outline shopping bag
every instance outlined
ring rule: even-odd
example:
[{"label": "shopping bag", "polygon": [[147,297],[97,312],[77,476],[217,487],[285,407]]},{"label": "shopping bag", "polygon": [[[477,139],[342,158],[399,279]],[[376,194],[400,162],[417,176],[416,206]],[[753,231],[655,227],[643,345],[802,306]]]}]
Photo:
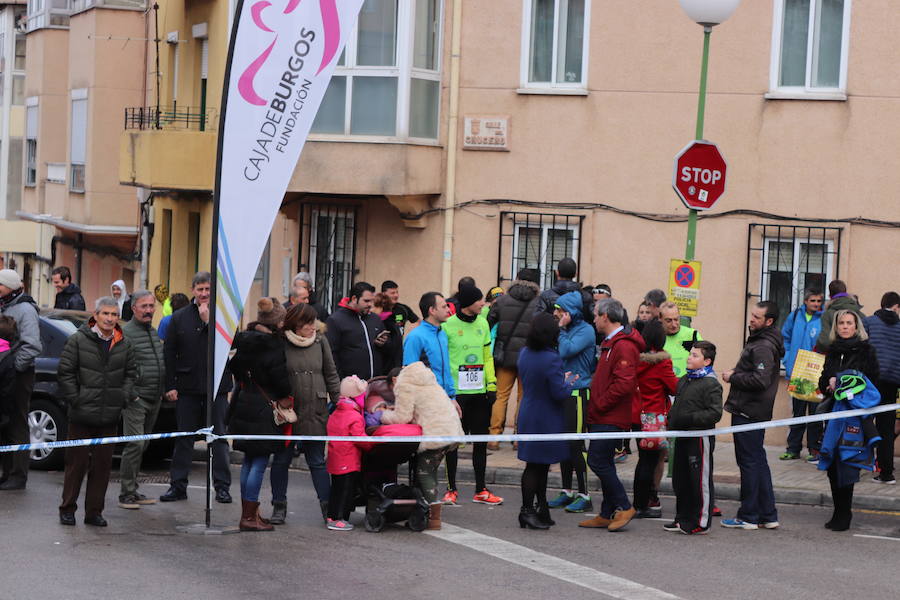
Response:
[{"label": "shopping bag", "polygon": [[796,357],[788,386],[788,392],[794,398],[805,401],[814,402],[820,402],[824,396],[818,388],[818,383],[824,364],[825,356],[809,350],[799,350]]},{"label": "shopping bag", "polygon": [[[643,432],[662,433],[664,436],[667,426],[667,415],[650,412],[642,412],[640,416],[641,420],[641,428]],[[666,437],[649,437],[639,439],[638,445],[640,449],[649,450],[659,450],[667,447],[668,443]]]}]

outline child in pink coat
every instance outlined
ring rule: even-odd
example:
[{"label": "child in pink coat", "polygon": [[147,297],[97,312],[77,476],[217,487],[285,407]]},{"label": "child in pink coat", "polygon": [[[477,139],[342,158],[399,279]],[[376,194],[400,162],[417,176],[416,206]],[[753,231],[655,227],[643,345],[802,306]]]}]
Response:
[{"label": "child in pink coat", "polygon": [[367,383],[354,375],[343,379],[340,385],[340,397],[334,412],[330,416],[327,423],[327,436],[359,436],[363,439],[357,442],[339,441],[329,441],[326,468],[331,477],[331,490],[328,505],[327,528],[331,530],[344,531],[352,530],[353,526],[349,521],[349,516],[353,509],[357,489],[359,486],[361,473],[362,451],[370,449],[373,444],[366,441],[363,407]]}]

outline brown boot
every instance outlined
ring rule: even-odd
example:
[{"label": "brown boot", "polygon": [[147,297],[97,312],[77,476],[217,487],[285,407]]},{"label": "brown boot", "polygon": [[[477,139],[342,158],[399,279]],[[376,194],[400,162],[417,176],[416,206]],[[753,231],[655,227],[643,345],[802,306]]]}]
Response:
[{"label": "brown boot", "polygon": [[429,505],[429,515],[426,530],[440,530],[442,526],[441,516],[442,508],[442,503],[435,503]]},{"label": "brown boot", "polygon": [[240,531],[271,531],[275,529],[272,525],[262,522],[259,517],[259,502],[253,502],[242,499],[242,514],[239,526]]},{"label": "brown boot", "polygon": [[613,520],[602,517],[598,514],[597,516],[587,520],[580,522],[578,526],[586,528],[607,528]]}]

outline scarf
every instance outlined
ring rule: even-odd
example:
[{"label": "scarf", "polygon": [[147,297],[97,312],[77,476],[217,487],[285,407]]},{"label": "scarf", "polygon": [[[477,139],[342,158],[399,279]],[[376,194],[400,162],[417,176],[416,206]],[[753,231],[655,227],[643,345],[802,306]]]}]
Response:
[{"label": "scarf", "polygon": [[291,344],[298,347],[305,348],[311,346],[315,342],[316,338],[315,334],[309,338],[303,337],[290,330],[285,330],[285,336]]},{"label": "scarf", "polygon": [[9,294],[0,298],[0,306],[4,307],[10,304],[20,296],[24,293],[24,288],[22,288],[13,291]]},{"label": "scarf", "polygon": [[699,369],[687,369],[687,377],[690,379],[696,379],[703,378],[709,376],[715,377],[715,373],[713,369],[712,365],[706,366]]}]

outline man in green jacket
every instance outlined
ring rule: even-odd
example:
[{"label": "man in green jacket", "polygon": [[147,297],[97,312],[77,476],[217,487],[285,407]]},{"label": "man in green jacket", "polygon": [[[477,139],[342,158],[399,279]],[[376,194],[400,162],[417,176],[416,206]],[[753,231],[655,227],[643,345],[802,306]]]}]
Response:
[{"label": "man in green jacket", "polygon": [[[134,387],[134,399],[122,412],[124,436],[150,434],[155,426],[164,392],[165,374],[163,347],[156,330],[152,325],[155,309],[155,299],[152,293],[146,290],[141,290],[131,294],[133,317],[123,328],[124,335],[133,347],[138,374]],[[155,504],[158,500],[149,498],[138,492],[137,478],[147,441],[137,441],[127,443],[121,455],[120,473],[121,487],[118,506],[124,509],[138,509],[143,505]]]},{"label": "man in green jacket", "polygon": [[666,334],[666,342],[663,350],[671,355],[675,375],[679,378],[686,374],[686,363],[693,343],[703,340],[698,331],[690,327],[682,325],[680,319],[680,312],[677,305],[672,301],[661,303],[659,308],[660,318]]},{"label": "man in green jacket", "polygon": [[[59,394],[68,404],[68,439],[101,438],[115,436],[122,410],[134,399],[133,390],[137,374],[133,349],[118,324],[118,303],[113,297],[103,297],[97,300],[93,317],[67,340],[60,359],[58,370]],[[85,524],[102,527],[108,525],[102,515],[112,462],[113,444],[71,447],[67,449],[62,499],[59,509],[60,524],[75,526],[75,512],[82,482],[87,473],[88,481],[85,497]]]},{"label": "man in green jacket", "polygon": [[[481,312],[484,305],[484,296],[478,288],[473,286],[462,286],[457,294],[458,311],[440,326],[447,335],[450,367],[456,391],[456,400],[462,411],[462,423],[465,433],[473,435],[487,434],[489,430],[493,403],[496,393],[496,378],[491,348],[490,326]],[[487,489],[485,481],[487,449],[487,442],[475,442],[473,446],[472,457],[476,483],[476,492],[472,502],[493,505],[501,504],[503,499],[493,494]],[[457,504],[458,498],[455,476],[458,458],[456,450],[447,453],[448,490],[443,499],[443,504]]]}]

